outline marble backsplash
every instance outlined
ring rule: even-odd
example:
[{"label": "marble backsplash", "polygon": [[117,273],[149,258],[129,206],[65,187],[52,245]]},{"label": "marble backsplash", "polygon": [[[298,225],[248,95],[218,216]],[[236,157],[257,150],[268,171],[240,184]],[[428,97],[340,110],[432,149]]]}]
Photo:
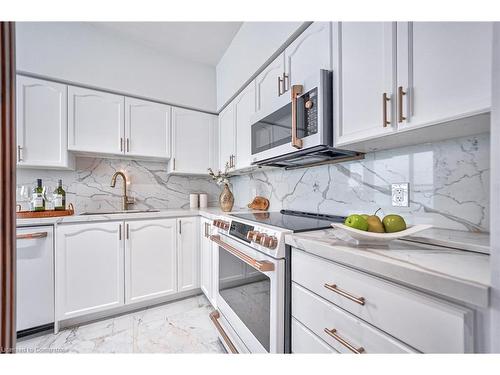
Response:
[{"label": "marble backsplash", "polygon": [[[17,169],[17,185],[34,185],[37,178],[42,178],[44,185],[55,186],[58,179],[62,179],[64,188],[67,193],[67,202],[73,204],[77,213],[88,211],[100,211],[121,209],[122,199],[122,179],[118,177],[115,188],[110,188],[111,176],[117,171],[124,171],[129,180],[128,195],[135,198],[136,202],[131,209],[152,209],[189,208],[189,194],[204,192],[208,194],[210,206],[216,206],[221,189],[207,177],[199,176],[189,176],[167,175],[167,163],[124,160],[77,157],[75,171],[42,170],[28,169]],[[23,203],[23,209],[26,209],[26,203]]]},{"label": "marble backsplash", "polygon": [[[242,176],[232,177],[231,181],[235,195],[235,206],[244,206],[256,195],[262,195],[270,200],[270,210],[289,209],[331,214],[346,215],[353,213],[373,213],[380,207],[380,215],[391,213],[401,214],[411,224],[427,223],[438,227],[472,231],[489,231],[490,134],[474,136],[378,152],[367,154],[364,160],[287,171],[280,169],[271,169]],[[390,183],[410,182],[410,207],[392,207]]]}]

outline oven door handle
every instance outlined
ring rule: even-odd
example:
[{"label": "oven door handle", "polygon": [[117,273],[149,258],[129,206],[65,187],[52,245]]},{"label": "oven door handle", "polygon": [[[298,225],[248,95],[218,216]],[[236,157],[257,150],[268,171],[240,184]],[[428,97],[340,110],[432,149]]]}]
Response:
[{"label": "oven door handle", "polygon": [[209,239],[236,257],[257,270],[263,272],[274,271],[274,265],[272,262],[264,261],[260,261],[255,259],[225,242],[221,240],[220,235],[211,235]]},{"label": "oven door handle", "polygon": [[297,117],[298,113],[297,108],[297,101],[298,97],[302,94],[303,90],[303,85],[292,85],[291,95],[292,113],[292,141],[291,143],[294,148],[301,149],[303,148],[303,140],[298,137],[298,130]]}]

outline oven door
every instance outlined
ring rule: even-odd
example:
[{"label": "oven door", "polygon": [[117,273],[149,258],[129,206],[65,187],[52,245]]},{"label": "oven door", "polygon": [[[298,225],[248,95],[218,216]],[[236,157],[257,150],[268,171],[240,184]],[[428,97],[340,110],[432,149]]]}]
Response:
[{"label": "oven door", "polygon": [[217,305],[219,310],[251,353],[284,353],[284,260],[275,259],[257,251],[248,246],[221,233],[217,236],[211,236],[212,240],[218,245],[218,280]]},{"label": "oven door", "polygon": [[[297,136],[302,142],[302,150],[320,145],[333,146],[332,99],[332,75],[330,71],[322,70],[308,78],[305,86],[311,89],[298,97],[296,118],[297,126]],[[251,134],[252,163],[298,151],[292,144],[292,101],[279,109],[268,112],[260,112],[252,119]]]}]

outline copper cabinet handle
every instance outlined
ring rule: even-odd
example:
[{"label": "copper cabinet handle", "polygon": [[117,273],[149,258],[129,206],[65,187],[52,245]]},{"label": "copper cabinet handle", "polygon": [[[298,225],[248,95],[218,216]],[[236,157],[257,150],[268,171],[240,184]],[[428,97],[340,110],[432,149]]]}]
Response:
[{"label": "copper cabinet handle", "polygon": [[391,101],[390,100],[390,99],[387,94],[388,93],[383,93],[383,127],[388,127],[386,126],[391,124],[390,123],[392,122],[388,121],[387,107],[387,102]]},{"label": "copper cabinet handle", "polygon": [[19,145],[18,144],[17,149],[18,162],[20,162],[25,161],[22,158],[21,152],[22,152],[23,147]]},{"label": "copper cabinet handle", "polygon": [[302,94],[303,90],[303,85],[292,85],[291,97],[292,103],[292,146],[300,150],[303,146],[303,140],[298,137],[297,114],[297,98]]},{"label": "copper cabinet handle", "polygon": [[209,316],[211,320],[220,334],[227,345],[232,354],[238,354],[238,352],[236,348],[223,328],[220,324],[218,320],[220,317],[220,313],[216,310],[209,314]]},{"label": "copper cabinet handle", "polygon": [[398,122],[401,123],[405,120],[407,119],[403,114],[403,97],[408,93],[404,91],[402,86],[399,86],[398,89]]},{"label": "copper cabinet handle", "polygon": [[219,235],[210,235],[210,239],[224,249],[247,264],[261,272],[274,271],[274,264],[270,262],[266,261],[260,261],[255,259],[251,257],[239,250],[227,243],[221,240]]},{"label": "copper cabinet handle", "polygon": [[338,288],[336,284],[324,284],[324,287],[329,290],[334,292],[348,299],[361,305],[365,305],[365,298],[363,297],[356,297],[343,290],[339,288]]},{"label": "copper cabinet handle", "polygon": [[340,336],[338,334],[336,329],[334,328],[330,330],[326,328],[324,330],[325,334],[326,333],[355,354],[361,354],[365,351],[363,347],[355,348],[357,347],[355,347]]},{"label": "copper cabinet handle", "polygon": [[48,234],[47,232],[39,232],[35,233],[31,233],[21,234],[17,234],[16,237],[17,240],[28,239],[36,239],[45,238],[49,235]]}]

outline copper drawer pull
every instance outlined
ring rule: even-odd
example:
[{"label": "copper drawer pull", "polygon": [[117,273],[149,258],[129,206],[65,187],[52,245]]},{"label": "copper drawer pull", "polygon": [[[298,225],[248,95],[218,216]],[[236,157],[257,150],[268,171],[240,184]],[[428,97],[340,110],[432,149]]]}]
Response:
[{"label": "copper drawer pull", "polygon": [[398,122],[401,123],[408,118],[404,117],[406,116],[403,116],[403,95],[404,97],[407,93],[404,91],[402,86],[399,86],[398,89]]},{"label": "copper drawer pull", "polygon": [[361,305],[365,305],[365,298],[363,297],[356,297],[343,290],[338,288],[336,284],[324,284],[324,287],[331,291],[332,291],[348,299]]},{"label": "copper drawer pull", "polygon": [[37,232],[39,233],[34,233],[20,234],[16,235],[16,239],[18,240],[25,239],[36,239],[45,238],[49,235],[48,234],[47,232]]},{"label": "copper drawer pull", "polygon": [[220,313],[216,310],[209,314],[210,319],[213,323],[232,353],[234,354],[238,354],[239,353],[227,334],[224,330],[222,326],[220,324],[218,320],[220,317]]},{"label": "copper drawer pull", "polygon": [[383,93],[383,127],[388,127],[386,126],[392,124],[390,123],[392,122],[388,121],[387,107],[387,102],[391,101],[390,100],[390,99],[387,94],[388,93]]},{"label": "copper drawer pull", "polygon": [[260,261],[253,258],[223,241],[221,240],[219,235],[211,235],[210,239],[221,247],[247,264],[261,272],[266,272],[274,270],[274,264],[270,262],[266,261]]},{"label": "copper drawer pull", "polygon": [[336,329],[335,328],[330,330],[326,328],[323,331],[333,338],[352,352],[356,354],[361,354],[365,351],[363,347],[355,348],[357,347],[355,347],[340,336],[338,334]]}]

